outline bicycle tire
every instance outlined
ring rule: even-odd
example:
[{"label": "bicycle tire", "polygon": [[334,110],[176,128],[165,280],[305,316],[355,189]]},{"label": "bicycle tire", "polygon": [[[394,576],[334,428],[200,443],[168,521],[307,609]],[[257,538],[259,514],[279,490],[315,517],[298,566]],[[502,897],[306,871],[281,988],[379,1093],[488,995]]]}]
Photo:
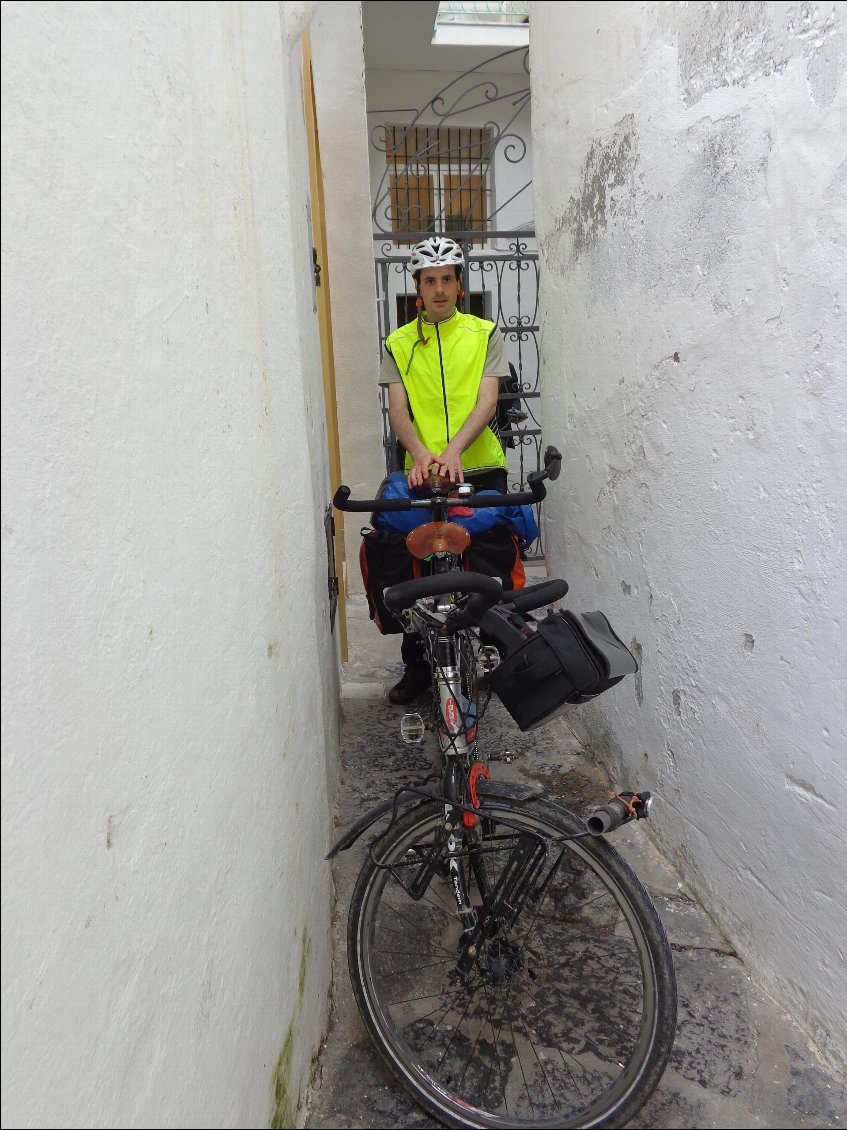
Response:
[{"label": "bicycle tire", "polygon": [[[361,1016],[381,1057],[416,1101],[446,1126],[531,1128],[621,1126],[630,1121],[657,1086],[672,1050],[676,1021],[676,986],[671,950],[653,903],[634,873],[607,842],[593,838],[565,839],[586,832],[583,822],[570,812],[537,798],[521,801],[493,797],[482,801],[486,867],[495,879],[521,831],[545,841],[545,860],[514,929],[483,951],[464,984],[455,975],[462,926],[442,867],[436,870],[423,898],[414,900],[404,886],[439,837],[444,818],[442,802],[428,802],[404,815],[368,852],[353,894],[348,922],[348,958],[352,983]],[[472,902],[481,901],[477,883],[472,883]]]}]

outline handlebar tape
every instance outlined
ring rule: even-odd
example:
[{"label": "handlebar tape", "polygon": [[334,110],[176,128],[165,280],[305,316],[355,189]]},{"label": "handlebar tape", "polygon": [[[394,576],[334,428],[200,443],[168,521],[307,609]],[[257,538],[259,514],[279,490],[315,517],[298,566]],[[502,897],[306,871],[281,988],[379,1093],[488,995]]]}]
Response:
[{"label": "handlebar tape", "polygon": [[407,511],[413,508],[413,499],[386,499],[364,500],[350,500],[350,487],[343,485],[338,488],[333,498],[333,505],[336,509],[349,512],[371,512],[375,510],[388,511]]},{"label": "handlebar tape", "polygon": [[491,607],[502,599],[503,589],[499,581],[491,577],[475,572],[455,571],[403,582],[385,589],[384,602],[395,612],[409,607],[421,598],[441,595],[456,592],[477,594],[486,599],[486,607]]},{"label": "handlebar tape", "polygon": [[406,511],[419,508],[433,509],[436,504],[446,503],[447,507],[488,508],[502,506],[533,505],[542,501],[546,496],[546,489],[541,479],[533,477],[538,473],[532,473],[527,477],[531,490],[506,494],[491,494],[487,493],[468,497],[443,499],[439,498],[388,499],[350,500],[350,488],[344,485],[340,486],[333,497],[333,504],[336,509],[349,512],[398,511]]},{"label": "handlebar tape", "polygon": [[568,592],[569,586],[565,580],[553,578],[503,595],[503,603],[514,608],[517,612],[526,612],[543,606],[561,598]]}]

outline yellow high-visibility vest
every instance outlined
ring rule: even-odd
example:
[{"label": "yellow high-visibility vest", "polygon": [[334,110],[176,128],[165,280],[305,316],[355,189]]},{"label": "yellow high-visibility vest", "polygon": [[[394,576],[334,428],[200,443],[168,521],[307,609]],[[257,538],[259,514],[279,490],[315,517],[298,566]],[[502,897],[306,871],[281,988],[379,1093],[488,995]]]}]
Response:
[{"label": "yellow high-visibility vest", "polygon": [[[433,453],[440,454],[476,406],[490,338],[495,329],[495,323],[457,311],[448,319],[439,323],[421,323],[427,345],[419,340],[416,320],[393,332],[386,340],[386,347],[396,363],[405,387],[415,428],[423,444]],[[462,454],[462,467],[466,471],[507,466],[505,455],[499,439],[488,425]],[[405,470],[411,469],[412,457],[406,453]]]}]

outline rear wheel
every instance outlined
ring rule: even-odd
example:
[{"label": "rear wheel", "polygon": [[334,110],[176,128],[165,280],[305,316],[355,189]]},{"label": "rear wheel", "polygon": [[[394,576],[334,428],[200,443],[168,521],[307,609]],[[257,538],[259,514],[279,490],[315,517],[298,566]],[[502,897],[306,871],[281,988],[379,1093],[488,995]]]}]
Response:
[{"label": "rear wheel", "polygon": [[535,848],[536,868],[517,894],[522,907],[513,925],[499,929],[484,943],[465,980],[457,974],[463,927],[444,867],[430,867],[431,879],[421,898],[412,885],[432,852],[446,860],[442,804],[426,804],[405,815],[367,857],[353,896],[348,927],[348,962],[359,1009],[376,1045],[391,1069],[421,1104],[447,1125],[462,1127],[556,1127],[619,1126],[630,1120],[656,1087],[672,1048],[676,1017],[676,988],[670,949],[653,904],[635,875],[607,843],[592,838],[564,839],[585,832],[576,816],[543,801],[488,800],[480,850],[484,866],[470,866],[474,848],[465,844],[459,852],[472,903],[482,915],[486,909],[480,882],[494,889],[507,864],[514,865],[519,841]]}]

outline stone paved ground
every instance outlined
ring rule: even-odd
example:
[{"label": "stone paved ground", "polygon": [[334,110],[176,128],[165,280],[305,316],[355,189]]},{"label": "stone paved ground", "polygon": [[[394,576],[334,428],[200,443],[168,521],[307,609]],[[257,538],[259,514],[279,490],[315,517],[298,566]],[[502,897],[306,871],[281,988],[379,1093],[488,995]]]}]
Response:
[{"label": "stone paved ground", "polygon": [[[679,1023],[672,1059],[658,1090],[631,1126],[658,1128],[839,1127],[847,1122],[847,1084],[823,1063],[790,1017],[752,980],[746,968],[666,864],[642,824],[617,830],[613,841],[653,895],[674,950],[679,992]],[[342,831],[369,808],[392,794],[399,782],[424,775],[433,764],[433,746],[406,747],[397,729],[402,711],[386,702],[382,689],[399,675],[397,638],[374,639],[374,630],[354,603],[351,620],[351,660],[345,667],[342,777],[336,826]],[[321,1055],[319,1075],[304,1122],[310,1128],[434,1127],[438,1125],[405,1096],[374,1052],[355,1008],[346,965],[345,915],[363,849],[362,843],[341,855],[336,864],[336,992],[331,1028]],[[486,749],[515,756],[513,761],[495,760],[491,771],[497,778],[542,784],[547,795],[581,814],[610,796],[609,782],[584,758],[581,748],[563,722],[522,735],[500,705],[492,701],[485,723]]]}]

